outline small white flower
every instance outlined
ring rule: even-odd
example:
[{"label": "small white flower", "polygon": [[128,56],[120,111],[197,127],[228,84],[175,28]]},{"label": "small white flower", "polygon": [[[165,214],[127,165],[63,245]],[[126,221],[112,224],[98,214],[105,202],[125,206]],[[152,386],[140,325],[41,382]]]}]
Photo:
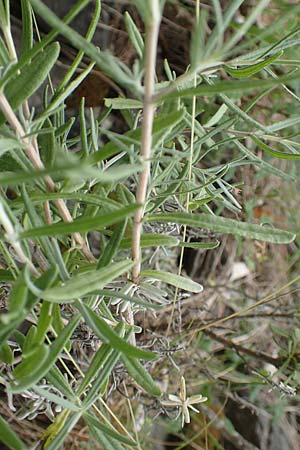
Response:
[{"label": "small white flower", "polygon": [[165,406],[172,406],[181,408],[182,422],[182,428],[184,425],[184,423],[190,423],[190,417],[189,408],[194,411],[198,413],[199,411],[192,405],[202,403],[208,400],[207,397],[204,397],[200,394],[189,397],[186,396],[186,386],[185,379],[182,375],[181,379],[179,396],[171,394],[169,396],[169,401],[164,401],[161,403]]}]

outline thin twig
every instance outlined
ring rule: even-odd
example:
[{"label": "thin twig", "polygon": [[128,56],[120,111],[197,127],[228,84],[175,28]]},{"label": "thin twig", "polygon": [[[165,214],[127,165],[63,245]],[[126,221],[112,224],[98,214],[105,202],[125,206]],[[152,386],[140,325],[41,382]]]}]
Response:
[{"label": "thin twig", "polygon": [[192,335],[189,341],[189,345],[195,337],[199,332],[218,325],[232,319],[245,314],[249,311],[251,311],[256,308],[262,305],[272,301],[276,300],[281,296],[288,294],[286,293],[281,294],[281,292],[287,289],[294,284],[300,281],[300,275],[299,275],[284,285],[278,288],[276,291],[269,294],[258,301],[235,312],[227,316],[222,317],[212,321],[207,324],[201,326],[187,332],[186,335]]},{"label": "thin twig", "polygon": [[230,340],[220,335],[215,333],[211,330],[205,329],[204,333],[214,340],[224,345],[224,348],[234,348],[237,352],[249,355],[256,359],[258,359],[274,365],[276,366],[282,363],[282,359],[278,357],[274,357],[266,353],[261,351],[257,351],[243,346],[235,342],[234,343],[234,339]]}]

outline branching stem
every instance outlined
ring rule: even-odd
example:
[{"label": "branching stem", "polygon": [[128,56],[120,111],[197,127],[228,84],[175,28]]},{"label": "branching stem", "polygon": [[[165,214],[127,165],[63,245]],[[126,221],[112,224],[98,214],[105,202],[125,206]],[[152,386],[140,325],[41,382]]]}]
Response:
[{"label": "branching stem", "polygon": [[145,59],[146,57],[145,72],[145,85],[143,108],[143,118],[141,144],[141,159],[145,167],[139,175],[136,196],[136,202],[142,205],[135,214],[134,218],[132,240],[132,257],[135,263],[132,274],[134,284],[138,283],[141,265],[140,242],[142,231],[142,222],[144,214],[144,206],[146,198],[151,165],[150,160],[152,144],[152,132],[155,110],[155,105],[153,100],[155,85],[155,72],[158,36],[159,32],[160,21],[159,0],[151,0],[152,20],[146,26]]}]

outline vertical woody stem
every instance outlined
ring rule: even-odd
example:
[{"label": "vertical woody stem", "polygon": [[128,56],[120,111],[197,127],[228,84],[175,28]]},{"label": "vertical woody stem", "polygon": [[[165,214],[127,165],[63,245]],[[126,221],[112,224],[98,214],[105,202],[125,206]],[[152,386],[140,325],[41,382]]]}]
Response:
[{"label": "vertical woody stem", "polygon": [[[24,145],[26,154],[35,169],[42,170],[45,168],[39,155],[34,146],[26,136],[25,138],[25,131],[11,107],[4,94],[0,91],[0,110],[2,111],[8,122],[14,130],[18,138],[21,140]],[[55,203],[62,217],[65,222],[72,222],[73,220],[71,215],[66,205],[62,199],[56,199]],[[88,248],[82,236],[78,233],[74,233],[73,236],[79,246],[81,247],[82,251],[89,261],[94,261],[94,257]],[[46,175],[45,178],[45,182],[49,192],[55,192],[55,184],[50,176]]]},{"label": "vertical woody stem", "polygon": [[132,273],[133,282],[138,283],[141,264],[140,245],[140,241],[142,232],[142,222],[144,214],[144,205],[146,198],[151,165],[150,160],[152,144],[152,132],[155,110],[155,105],[153,101],[155,82],[155,72],[158,36],[159,32],[160,20],[159,0],[150,0],[152,16],[150,20],[146,25],[145,58],[145,77],[144,90],[143,113],[142,135],[141,140],[141,159],[145,167],[139,175],[136,196],[136,202],[142,206],[137,211],[134,216],[132,240],[132,257],[135,264]]}]

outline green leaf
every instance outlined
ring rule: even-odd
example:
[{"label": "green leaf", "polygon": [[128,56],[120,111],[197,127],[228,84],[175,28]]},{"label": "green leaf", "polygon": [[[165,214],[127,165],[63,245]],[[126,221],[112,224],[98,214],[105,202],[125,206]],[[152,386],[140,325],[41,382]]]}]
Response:
[{"label": "green leaf", "polygon": [[255,2],[249,13],[243,22],[230,37],[225,44],[222,50],[227,52],[234,47],[238,47],[237,43],[245,36],[250,28],[257,20],[257,19],[264,10],[264,9],[268,7],[270,0],[260,0]]},{"label": "green leaf", "polygon": [[279,58],[283,53],[283,51],[281,51],[270,57],[265,59],[264,61],[245,67],[242,67],[238,69],[234,69],[226,65],[224,65],[224,69],[232,76],[236,78],[243,78],[248,77],[255,74],[271,64],[273,62]]},{"label": "green leaf", "polygon": [[97,294],[103,296],[104,296],[108,299],[111,299],[118,298],[131,303],[136,304],[147,310],[148,309],[153,309],[160,310],[163,306],[164,305],[147,302],[140,299],[138,297],[126,295],[124,294],[120,291],[116,291],[107,289],[102,289],[104,290],[97,290]]},{"label": "green leaf", "polygon": [[10,294],[8,308],[9,312],[14,312],[18,313],[18,311],[22,311],[25,305],[26,305],[28,288],[27,288],[24,276],[24,273],[26,269],[23,269],[20,273],[17,280],[15,282],[13,286],[12,290]]},{"label": "green leaf", "polygon": [[129,260],[123,260],[125,261],[118,262],[98,270],[81,273],[74,276],[65,282],[51,288],[45,290],[42,295],[45,300],[57,303],[74,300],[104,287],[108,283],[121,275],[125,272],[129,271],[132,266],[133,268],[133,262]]},{"label": "green leaf", "polygon": [[147,222],[171,222],[195,227],[208,229],[218,233],[234,234],[235,235],[278,244],[286,244],[292,242],[295,238],[295,234],[276,228],[243,222],[237,220],[220,217],[209,214],[169,213],[158,214],[149,215],[143,219]]},{"label": "green leaf", "polygon": [[63,443],[66,438],[82,416],[82,411],[75,413],[71,415],[69,414],[69,410],[64,410],[55,418],[55,422],[48,427],[47,432],[51,426],[51,430],[47,439],[44,445],[45,450],[61,450],[63,447]]},{"label": "green leaf", "polygon": [[68,85],[61,93],[53,98],[53,99],[39,117],[39,119],[44,118],[52,113],[57,108],[62,104],[64,103],[65,99],[67,99],[83,81],[88,75],[94,67],[94,63],[92,63],[84,70],[71,82]]},{"label": "green leaf", "polygon": [[[153,138],[153,146],[155,146],[163,134],[174,128],[177,124],[182,122],[185,114],[185,109],[175,110],[168,114],[163,114],[159,115],[154,119],[153,132],[152,134]],[[103,146],[100,150],[95,152],[88,158],[88,162],[93,165],[106,159],[120,152],[120,148],[113,142],[109,142]],[[137,143],[139,143],[141,138],[141,128],[137,128],[137,129],[127,131],[124,136]]]},{"label": "green leaf", "polygon": [[23,348],[23,357],[24,357],[30,354],[35,351],[34,341],[36,334],[36,327],[35,325],[31,325],[28,331],[24,340],[22,350]]},{"label": "green leaf", "polygon": [[152,359],[157,358],[155,354],[147,350],[144,350],[127,343],[125,339],[121,339],[115,331],[106,322],[106,321],[99,316],[90,308],[86,304],[81,303],[80,305],[76,305],[85,319],[86,323],[92,328],[95,333],[102,341],[110,344],[114,348],[128,355],[136,358],[147,359]]},{"label": "green leaf", "polygon": [[73,402],[71,402],[56,394],[55,394],[47,389],[47,385],[46,387],[38,386],[34,386],[33,385],[32,390],[36,392],[42,397],[46,398],[47,399],[51,402],[56,404],[62,406],[62,408],[67,409],[74,412],[78,412],[80,408],[78,404],[78,400],[74,397],[73,398]]},{"label": "green leaf", "polygon": [[193,281],[192,280],[176,274],[171,273],[158,270],[143,270],[140,275],[142,277],[149,277],[155,279],[160,280],[166,283],[174,286],[180,289],[183,289],[194,293],[198,293],[202,292],[203,288],[200,284]]},{"label": "green leaf", "polygon": [[289,182],[291,181],[295,182],[297,178],[290,172],[291,173],[286,173],[274,166],[273,166],[267,162],[257,156],[252,152],[245,146],[240,142],[237,140],[235,140],[234,143],[244,155],[246,155],[251,162],[251,163],[256,165],[258,166],[260,170],[265,170],[265,171],[274,175],[281,178],[282,179]]},{"label": "green leaf", "polygon": [[107,108],[111,108],[115,110],[119,110],[128,109],[132,110],[133,109],[141,109],[143,108],[143,104],[141,101],[133,99],[123,98],[106,98],[105,100],[104,98],[104,103]]},{"label": "green leaf", "polygon": [[[153,234],[147,233],[149,234],[143,234],[141,237],[141,246],[142,248],[149,247],[155,247],[162,246],[171,247],[178,246],[179,244],[179,239],[175,237],[170,235],[157,234]],[[131,247],[132,239],[130,238],[126,238],[121,241],[120,248],[126,249]]]},{"label": "green leaf", "polygon": [[24,450],[26,449],[25,444],[21,441],[17,435],[11,428],[7,422],[0,415],[0,441],[8,447],[13,450]]},{"label": "green leaf", "polygon": [[7,48],[1,36],[0,37],[0,60],[1,66],[4,66],[10,62],[10,56],[8,52]]},{"label": "green leaf", "polygon": [[127,206],[106,214],[102,214],[96,217],[80,218],[75,220],[71,223],[61,223],[39,227],[21,232],[19,235],[20,239],[45,236],[56,236],[70,234],[76,232],[85,232],[109,226],[115,223],[119,222],[128,217],[133,216],[135,211],[139,208],[139,205],[129,205]]},{"label": "green leaf", "polygon": [[103,355],[102,363],[99,371],[98,369],[98,374],[95,378],[92,385],[83,401],[82,405],[85,410],[88,410],[94,402],[98,400],[99,395],[104,395],[101,392],[105,383],[106,383],[109,376],[111,372],[115,366],[118,362],[120,357],[120,352],[114,349],[108,344],[102,344],[101,349],[104,345],[105,347],[103,350],[105,356]]},{"label": "green leaf", "polygon": [[[80,396],[85,390],[90,383],[98,376],[100,371],[102,371],[104,367],[106,367],[110,356],[114,353],[114,349],[108,344],[103,343],[96,353],[91,361],[80,386],[77,392],[77,395]],[[121,323],[116,326],[116,332],[122,336],[122,332],[125,328],[124,324]],[[106,381],[103,378],[102,382]],[[120,330],[120,325],[122,326]]]},{"label": "green leaf", "polygon": [[66,379],[60,371],[56,365],[54,365],[47,374],[46,377],[49,382],[50,383],[60,392],[66,397],[71,400],[74,398],[74,393],[71,387]]},{"label": "green leaf", "polygon": [[[19,310],[11,312],[0,314],[0,321],[1,325],[0,330],[0,342],[9,336],[12,332],[18,328],[21,323],[25,320],[27,316],[29,311],[33,308],[38,301],[38,297],[30,292],[28,292],[26,307],[21,311]],[[57,274],[56,269],[52,268],[42,274],[40,278],[35,281],[35,286],[40,289],[44,289],[53,282],[53,277]]]},{"label": "green leaf", "polygon": [[15,280],[15,278],[10,270],[0,269],[0,282],[11,282]]},{"label": "green leaf", "polygon": [[89,427],[89,429],[91,434],[96,442],[101,444],[101,448],[105,450],[125,450],[124,446],[110,436],[105,434],[96,427],[94,427],[90,422]]},{"label": "green leaf", "polygon": [[282,159],[295,160],[300,160],[300,154],[288,153],[281,152],[274,149],[267,145],[258,138],[256,136],[250,135],[250,137],[257,145],[260,149],[274,157]]},{"label": "green leaf", "polygon": [[8,151],[20,148],[22,147],[22,143],[16,140],[17,139],[1,137],[0,140],[0,157]]},{"label": "green leaf", "polygon": [[31,8],[30,4],[28,0],[21,0],[22,18],[22,25],[21,54],[25,53],[32,48],[33,40],[32,18]]},{"label": "green leaf", "polygon": [[140,386],[148,393],[153,396],[161,396],[161,392],[159,388],[155,383],[149,373],[138,360],[127,356],[123,354],[121,358],[128,372],[133,378],[137,383]]},{"label": "green leaf", "polygon": [[127,10],[124,15],[124,19],[126,30],[131,41],[136,51],[139,58],[142,59],[144,54],[144,42],[142,36],[135,23],[128,12]]},{"label": "green leaf", "polygon": [[[0,81],[0,86],[2,86],[15,75],[23,68],[30,63],[31,59],[33,58],[52,41],[58,35],[58,31],[53,30],[40,40],[34,47],[27,51],[24,55],[20,55],[19,61],[10,68],[3,76]],[[66,23],[70,23],[91,0],[78,0],[68,11],[66,15],[63,20]],[[2,39],[0,39],[0,54],[1,52],[1,45]],[[6,61],[7,61],[11,58],[8,57]]]},{"label": "green leaf", "polygon": [[202,63],[204,55],[205,49],[205,35],[207,30],[207,26],[208,12],[201,8],[199,16],[196,18],[192,35],[190,50],[190,54],[191,68],[196,71],[198,66]]},{"label": "green leaf", "polygon": [[[61,92],[69,83],[73,77],[77,70],[84,56],[84,51],[79,51],[59,85],[56,91],[55,96]],[[95,6],[93,16],[91,20],[85,37],[87,41],[91,41],[97,29],[100,18],[101,12],[101,0],[97,0],[94,2]]]},{"label": "green leaf", "polygon": [[22,378],[23,379],[37,372],[38,373],[40,368],[48,357],[49,355],[49,347],[43,343],[34,348],[30,353],[28,353],[16,367],[13,372],[14,377],[22,382]]},{"label": "green leaf", "polygon": [[273,80],[273,78],[261,80],[242,80],[238,81],[234,80],[217,82],[212,85],[208,85],[204,83],[196,87],[179,90],[175,92],[170,92],[171,88],[167,88],[158,93],[155,98],[157,104],[167,99],[176,98],[190,98],[194,96],[213,96],[221,94],[239,92],[242,94],[257,89],[263,89],[274,86],[274,87],[283,83],[287,83],[298,80],[300,77],[300,73],[290,75],[285,75]]},{"label": "green leaf", "polygon": [[68,324],[62,331],[58,337],[54,340],[50,346],[49,354],[43,363],[38,370],[33,370],[33,372],[21,379],[16,382],[10,384],[8,390],[13,393],[21,392],[29,388],[33,385],[38,383],[47,373],[55,363],[63,349],[66,345],[74,330],[78,324],[80,320],[80,316],[78,315],[72,318]]},{"label": "green leaf", "polygon": [[0,346],[0,360],[6,364],[10,365],[13,363],[14,359],[13,351],[6,341]]},{"label": "green leaf", "polygon": [[39,317],[37,324],[36,334],[34,340],[34,344],[40,344],[44,341],[45,337],[46,334],[51,324],[52,320],[52,307],[51,303],[44,300],[41,307]]},{"label": "green leaf", "polygon": [[105,247],[101,256],[99,259],[97,266],[97,269],[99,269],[106,266],[112,261],[118,250],[125,231],[126,229],[127,224],[127,220],[124,221],[117,225],[108,243]]},{"label": "green leaf", "polygon": [[[60,51],[60,47],[58,43],[53,43],[47,47],[42,51],[32,60],[30,64],[26,65],[16,77],[8,82],[4,90],[7,99],[13,109],[16,109],[36,91],[46,78],[57,59]],[[4,123],[4,117],[1,113],[0,122]]]},{"label": "green leaf", "polygon": [[89,426],[91,425],[96,428],[98,428],[100,432],[113,438],[118,441],[126,444],[131,446],[135,446],[137,445],[135,441],[124,436],[117,432],[112,426],[106,425],[100,421],[100,418],[96,418],[95,416],[90,413],[85,413],[83,416],[84,419]]},{"label": "green leaf", "polygon": [[179,245],[181,247],[197,249],[204,249],[208,250],[213,249],[218,247],[220,243],[219,241],[214,241],[212,242],[180,242]]}]

